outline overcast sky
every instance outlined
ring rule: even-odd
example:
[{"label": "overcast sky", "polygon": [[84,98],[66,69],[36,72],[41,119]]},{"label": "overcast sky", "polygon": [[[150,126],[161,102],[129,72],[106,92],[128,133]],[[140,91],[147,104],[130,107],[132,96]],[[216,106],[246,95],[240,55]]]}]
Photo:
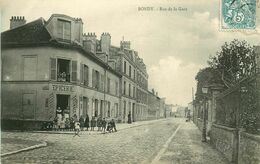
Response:
[{"label": "overcast sky", "polygon": [[[225,41],[230,41],[236,38],[242,40],[246,40],[253,45],[260,43],[260,35],[256,31],[254,34],[242,32],[224,32],[220,30],[219,14],[219,0],[139,0],[43,0],[0,0],[1,12],[1,17],[2,31],[9,29],[9,19],[13,16],[24,16],[28,23],[29,22],[42,17],[46,20],[54,13],[58,13],[76,17],[82,18],[84,23],[84,32],[95,32],[100,37],[101,32],[109,32],[112,37],[112,44],[118,47],[123,35],[125,40],[131,40],[131,47],[139,52],[139,56],[144,59],[149,76],[149,89],[154,88],[158,92],[160,97],[166,97],[167,103],[177,104],[186,106],[192,99],[192,87],[196,88],[195,75],[199,70],[207,65],[207,61],[210,55],[214,55]],[[187,8],[187,11],[177,11],[173,12],[165,11],[158,11],[159,6],[169,8],[177,7]],[[154,7],[155,11],[138,11],[138,7]],[[260,21],[260,11],[257,15]]]}]

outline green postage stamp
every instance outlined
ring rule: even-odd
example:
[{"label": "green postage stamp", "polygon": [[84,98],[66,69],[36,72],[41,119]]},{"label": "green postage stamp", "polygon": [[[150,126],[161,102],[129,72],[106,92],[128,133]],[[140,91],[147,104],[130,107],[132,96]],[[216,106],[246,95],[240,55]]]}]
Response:
[{"label": "green postage stamp", "polygon": [[256,0],[221,0],[221,11],[220,15],[221,23],[221,28],[224,29],[230,29],[241,30],[239,29],[246,30],[255,29],[256,27]]}]

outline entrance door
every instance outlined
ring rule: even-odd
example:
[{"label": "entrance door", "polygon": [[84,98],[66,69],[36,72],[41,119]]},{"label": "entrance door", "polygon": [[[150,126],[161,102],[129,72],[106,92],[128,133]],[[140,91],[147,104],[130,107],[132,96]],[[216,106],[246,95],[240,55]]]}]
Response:
[{"label": "entrance door", "polygon": [[135,121],[135,103],[133,103],[132,106],[132,119],[134,123]]},{"label": "entrance door", "polygon": [[22,97],[23,97],[22,104],[22,109],[23,119],[34,119],[35,117],[35,93],[24,93]]},{"label": "entrance door", "polygon": [[69,113],[70,109],[70,105],[69,100],[70,96],[68,95],[57,94],[56,101],[57,99],[57,104],[56,109],[60,108],[61,109],[63,114],[64,114],[64,110],[68,110],[66,114],[69,114],[70,112]]},{"label": "entrance door", "polygon": [[88,98],[87,97],[83,97],[83,117],[87,116],[85,115],[88,114]]}]

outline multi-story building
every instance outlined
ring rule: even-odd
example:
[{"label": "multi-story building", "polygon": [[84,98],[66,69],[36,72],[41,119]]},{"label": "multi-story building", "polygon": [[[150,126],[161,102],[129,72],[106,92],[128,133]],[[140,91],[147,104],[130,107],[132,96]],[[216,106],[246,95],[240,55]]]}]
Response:
[{"label": "multi-story building", "polygon": [[83,29],[83,23],[81,19],[58,14],[53,14],[47,22],[41,18],[29,23],[25,24],[24,18],[18,17],[12,17],[10,24],[12,29],[3,32],[1,37],[2,41],[2,108],[1,112],[2,128],[8,125],[19,126],[21,122],[32,126],[39,127],[42,121],[52,121],[56,115],[56,110],[60,108],[67,118],[75,115],[78,117],[82,116],[85,117],[87,113],[90,116],[115,117],[119,117],[119,86],[121,74],[115,71],[107,62],[102,60],[93,53],[84,48],[82,31]]},{"label": "multi-story building", "polygon": [[149,120],[156,119],[160,118],[160,99],[156,93],[155,92],[153,88],[151,92],[149,90],[148,95],[148,118]]},{"label": "multi-story building", "polygon": [[122,75],[120,82],[120,117],[123,122],[127,122],[130,115],[131,121],[143,120],[147,119],[148,111],[147,105],[148,101],[148,90],[147,92],[148,84],[148,76],[145,65],[140,57],[139,57],[137,52],[131,49],[131,45],[130,41],[120,41],[120,47],[112,46],[111,43],[111,37],[109,33],[102,33],[100,40],[97,39],[95,33],[89,33],[84,35],[84,46],[90,51],[94,53],[101,59],[108,62],[109,65]]}]

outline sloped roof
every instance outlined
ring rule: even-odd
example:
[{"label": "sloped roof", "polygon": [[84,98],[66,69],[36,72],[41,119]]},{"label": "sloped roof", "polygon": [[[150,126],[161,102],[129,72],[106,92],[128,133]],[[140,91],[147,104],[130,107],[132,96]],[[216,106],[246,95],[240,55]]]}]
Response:
[{"label": "sloped roof", "polygon": [[40,43],[45,43],[50,41],[51,37],[50,33],[47,30],[44,25],[45,21],[43,18],[40,18],[32,22],[28,23],[24,25],[11,30],[6,31],[2,33],[1,38],[2,44],[16,44],[23,43],[21,44],[31,43],[35,44]]}]

